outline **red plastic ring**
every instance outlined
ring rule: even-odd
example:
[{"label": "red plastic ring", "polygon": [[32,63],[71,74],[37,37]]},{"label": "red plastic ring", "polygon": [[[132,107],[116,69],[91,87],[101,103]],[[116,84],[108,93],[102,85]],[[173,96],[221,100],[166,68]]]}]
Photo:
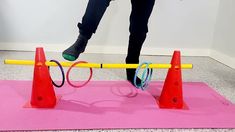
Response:
[{"label": "red plastic ring", "polygon": [[81,85],[76,85],[72,84],[69,78],[69,76],[71,69],[77,65],[77,64],[84,63],[89,63],[85,61],[79,61],[77,62],[76,62],[72,65],[71,66],[68,70],[66,76],[66,77],[68,84],[75,88],[80,88],[86,85],[87,84],[88,84],[92,77],[93,73],[93,71],[91,67],[90,69],[90,75],[87,81]]}]

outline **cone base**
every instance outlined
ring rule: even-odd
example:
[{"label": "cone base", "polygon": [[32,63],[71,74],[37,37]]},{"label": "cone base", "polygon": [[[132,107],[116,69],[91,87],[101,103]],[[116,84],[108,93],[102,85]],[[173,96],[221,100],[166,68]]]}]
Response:
[{"label": "cone base", "polygon": [[30,101],[29,101],[22,107],[25,108],[45,108],[46,109],[51,108],[51,109],[55,108],[55,107],[58,103],[62,97],[61,95],[57,95],[56,98],[56,105],[52,107],[42,107],[31,105]]},{"label": "cone base", "polygon": [[171,106],[173,107],[160,105],[158,97],[156,101],[158,108],[163,109],[178,109],[185,110],[189,110],[189,109],[188,105],[184,102],[183,103],[183,107],[179,108],[175,107]]}]

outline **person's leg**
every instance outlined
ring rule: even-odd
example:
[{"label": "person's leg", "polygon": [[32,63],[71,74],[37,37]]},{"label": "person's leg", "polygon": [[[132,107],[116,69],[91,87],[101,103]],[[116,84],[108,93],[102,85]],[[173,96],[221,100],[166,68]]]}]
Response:
[{"label": "person's leg", "polygon": [[95,33],[98,26],[107,8],[108,7],[111,0],[89,0],[86,10],[86,11],[82,19],[82,23],[79,23],[78,25],[80,34],[77,39],[75,43],[63,52],[63,56],[66,60],[73,61],[77,59],[80,54],[80,53],[84,52],[88,41],[91,37],[93,33]]},{"label": "person's leg", "polygon": [[[130,25],[129,29],[130,33],[129,40],[128,51],[126,59],[126,63],[129,64],[134,64],[139,63],[139,58],[142,47],[143,44],[146,38],[146,35],[148,31],[148,21],[150,16],[152,12],[153,7],[155,2],[155,0],[131,0],[132,6],[132,11],[130,17]],[[128,80],[133,84],[134,81],[135,69],[126,69],[127,77]],[[138,77],[137,80],[137,84],[139,84],[141,80]]]}]

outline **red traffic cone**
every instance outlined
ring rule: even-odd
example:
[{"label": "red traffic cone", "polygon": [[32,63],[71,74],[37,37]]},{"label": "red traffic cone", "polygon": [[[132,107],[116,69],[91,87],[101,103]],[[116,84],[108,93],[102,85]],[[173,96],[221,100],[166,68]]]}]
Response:
[{"label": "red traffic cone", "polygon": [[183,109],[184,104],[183,102],[182,87],[182,83],[181,66],[181,58],[180,51],[174,51],[174,53],[171,62],[172,67],[168,70],[168,72],[163,88],[161,95],[159,99],[159,106],[160,108],[177,109]]},{"label": "red traffic cone", "polygon": [[55,107],[56,103],[56,98],[52,82],[50,76],[48,68],[45,63],[46,61],[46,60],[43,48],[39,47],[41,48],[36,48],[35,60],[34,71],[33,82],[31,99],[30,103],[32,107],[41,108],[51,108]]}]

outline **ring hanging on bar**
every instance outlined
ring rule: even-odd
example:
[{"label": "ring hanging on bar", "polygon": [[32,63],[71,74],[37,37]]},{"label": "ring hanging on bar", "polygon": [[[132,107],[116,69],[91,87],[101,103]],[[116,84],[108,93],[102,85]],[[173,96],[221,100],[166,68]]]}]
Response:
[{"label": "ring hanging on bar", "polygon": [[[137,86],[135,87],[144,91],[147,87],[150,81],[151,81],[153,70],[152,68],[149,68],[149,65],[152,64],[148,62],[144,62],[140,64],[136,70],[134,78],[134,85]],[[141,70],[142,65],[143,66],[146,65],[143,72],[141,80],[141,83],[139,84],[138,85],[136,81],[140,68]]]},{"label": "ring hanging on bar", "polygon": [[[54,86],[58,88],[62,87],[64,85],[65,81],[65,76],[63,68],[61,64],[59,64],[61,63],[55,60],[50,60],[50,62],[52,62],[56,63],[59,67],[61,71],[62,75],[62,81],[60,85],[58,85],[51,79]],[[50,66],[48,66],[49,72],[50,70]]]},{"label": "ring hanging on bar", "polygon": [[74,67],[78,64],[83,63],[89,63],[85,61],[79,61],[77,62],[76,62],[73,64],[71,66],[68,70],[66,76],[66,77],[68,84],[75,88],[80,88],[84,86],[88,83],[89,83],[90,79],[91,80],[93,72],[92,68],[88,68],[90,69],[90,75],[87,81],[80,85],[76,85],[72,84],[69,78],[70,71],[71,71],[73,67]]}]

